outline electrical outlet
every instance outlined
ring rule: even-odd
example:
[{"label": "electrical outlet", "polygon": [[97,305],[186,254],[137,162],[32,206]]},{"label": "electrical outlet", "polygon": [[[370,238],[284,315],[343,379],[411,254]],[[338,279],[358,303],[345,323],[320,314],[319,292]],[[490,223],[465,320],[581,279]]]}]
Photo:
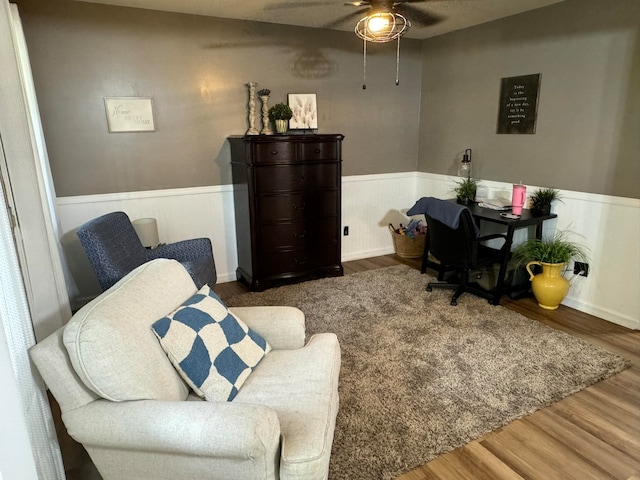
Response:
[{"label": "electrical outlet", "polygon": [[349,228],[348,226],[344,226],[343,233],[344,236],[348,236],[349,234]]},{"label": "electrical outlet", "polygon": [[578,262],[574,262],[574,274],[577,274],[581,276],[587,277],[589,272],[589,265],[588,263]]}]

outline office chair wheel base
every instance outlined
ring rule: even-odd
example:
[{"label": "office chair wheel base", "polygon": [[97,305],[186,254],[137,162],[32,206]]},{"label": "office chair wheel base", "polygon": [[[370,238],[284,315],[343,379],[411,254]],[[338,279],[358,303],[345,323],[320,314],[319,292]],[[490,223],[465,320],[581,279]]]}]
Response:
[{"label": "office chair wheel base", "polygon": [[457,306],[457,300],[454,298],[453,297],[450,303],[450,305],[455,306]]},{"label": "office chair wheel base", "polygon": [[431,286],[427,285],[426,290],[428,292],[432,292],[432,290],[433,290]]}]

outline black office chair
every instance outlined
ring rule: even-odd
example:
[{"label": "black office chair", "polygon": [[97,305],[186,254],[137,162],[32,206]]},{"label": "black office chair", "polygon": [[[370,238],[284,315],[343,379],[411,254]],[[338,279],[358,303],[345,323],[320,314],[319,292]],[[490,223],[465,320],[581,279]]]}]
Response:
[{"label": "black office chair", "polygon": [[493,234],[479,237],[479,231],[468,208],[449,201],[432,198],[426,198],[419,207],[423,211],[417,212],[418,204],[407,212],[409,214],[424,213],[427,223],[427,235],[425,245],[424,258],[427,259],[430,252],[440,263],[438,279],[443,280],[446,270],[454,270],[457,274],[457,283],[443,282],[429,282],[425,289],[430,292],[434,288],[456,289],[450,303],[455,306],[459,297],[466,291],[492,301],[494,297],[493,293],[469,282],[470,272],[497,263],[501,263],[505,255],[509,255],[505,247],[498,249],[490,248],[480,243],[488,240],[500,238],[506,241],[506,236],[502,234]]}]

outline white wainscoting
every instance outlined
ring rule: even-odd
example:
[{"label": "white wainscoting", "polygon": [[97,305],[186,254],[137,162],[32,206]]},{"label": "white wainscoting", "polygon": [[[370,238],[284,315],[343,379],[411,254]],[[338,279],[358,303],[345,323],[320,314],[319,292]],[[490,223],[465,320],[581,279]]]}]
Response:
[{"label": "white wainscoting", "polygon": [[349,236],[342,236],[342,260],[346,261],[389,254],[394,252],[391,234],[388,227],[390,223],[397,227],[401,223],[406,225],[408,218],[400,212],[408,210],[415,202],[415,192],[416,172],[407,172],[403,173],[366,175],[343,177],[342,186],[342,224],[349,227]]},{"label": "white wainscoting", "polygon": [[[576,233],[576,240],[584,243],[591,251],[589,278],[577,277],[572,280],[572,288],[564,303],[569,306],[631,328],[640,329],[640,299],[637,293],[640,286],[640,200],[568,191],[561,191],[563,202],[556,202],[553,208],[559,219],[545,223],[545,231],[556,228],[569,229]],[[204,236],[212,240],[219,282],[234,281],[237,267],[233,186],[219,186],[59,198],[58,205],[61,230],[65,235],[67,244],[73,243],[74,231],[82,223],[105,213],[120,210],[124,211],[133,219],[150,217],[157,218],[160,240],[167,243]],[[396,225],[409,221],[404,214],[421,196],[452,197],[455,177],[417,172],[342,177],[342,226],[349,226],[349,236],[342,236],[342,260],[346,261],[393,253],[393,246],[388,224]],[[90,269],[76,249],[67,248],[68,262],[76,272],[76,298],[89,298],[99,292],[95,277],[78,275],[78,268]],[[510,196],[511,185],[499,182],[483,181],[492,196],[500,193]],[[520,232],[515,241],[523,239],[527,232]],[[528,193],[534,191],[537,186],[527,186]]]},{"label": "white wainscoting", "polygon": [[169,243],[192,238],[207,237],[212,241],[219,283],[236,280],[235,273],[237,262],[233,189],[231,185],[110,194],[67,197],[58,198],[58,209],[60,225],[63,235],[62,242],[69,266],[75,280],[75,305],[82,304],[101,291],[75,234],[77,227],[89,220],[109,212],[120,211],[126,212],[132,221],[139,218],[153,217],[157,222],[160,242]]},{"label": "white wainscoting", "polygon": [[[590,271],[588,277],[575,276],[571,279],[572,287],[562,304],[633,329],[640,329],[640,231],[640,200],[627,198],[560,190],[561,202],[554,202],[552,211],[558,215],[557,219],[545,222],[545,232],[559,229],[573,232],[571,239],[586,246],[590,252]],[[451,197],[455,177],[418,172],[416,182],[418,196]],[[501,196],[511,197],[511,184],[488,181],[480,181],[488,189],[490,197]],[[535,191],[539,186],[527,185],[527,194]],[[522,239],[522,234],[514,237],[514,243]]]}]

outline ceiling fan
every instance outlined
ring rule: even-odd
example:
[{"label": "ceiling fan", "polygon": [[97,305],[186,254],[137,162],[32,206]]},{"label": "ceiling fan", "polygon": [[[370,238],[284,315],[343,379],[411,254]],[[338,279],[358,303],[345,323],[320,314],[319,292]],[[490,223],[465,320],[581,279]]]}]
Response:
[{"label": "ceiling fan", "polygon": [[[367,42],[384,43],[397,40],[398,44],[396,58],[396,85],[399,85],[399,70],[400,38],[411,28],[412,24],[421,27],[431,26],[441,22],[445,19],[438,15],[424,11],[411,4],[424,3],[438,0],[359,0],[346,3],[343,5],[361,8],[324,25],[325,28],[332,28],[359,18],[354,28],[356,35],[363,40],[363,89],[366,89],[366,58]],[[322,1],[302,2],[283,2],[270,5],[265,9],[290,8],[335,5],[333,2]]]},{"label": "ceiling fan", "polygon": [[[364,15],[368,17],[372,15],[384,13],[391,14],[398,14],[405,18],[408,22],[409,26],[424,27],[436,25],[445,19],[439,15],[425,11],[412,5],[419,3],[430,3],[439,0],[361,0],[344,3],[344,6],[355,7],[362,7],[335,20],[323,25],[324,28],[333,28],[357,19]],[[264,10],[288,9],[305,7],[337,6],[335,1],[309,1],[299,2],[280,2],[267,5]]]},{"label": "ceiling fan", "polygon": [[366,89],[366,58],[367,42],[384,43],[397,40],[396,67],[396,75],[395,84],[399,85],[400,38],[411,28],[413,22],[420,26],[427,26],[434,25],[440,22],[442,18],[412,6],[411,3],[424,3],[430,0],[360,0],[344,4],[357,7],[363,7],[358,10],[338,19],[327,26],[329,28],[365,15],[359,19],[354,28],[356,35],[363,40],[363,89]]},{"label": "ceiling fan", "polygon": [[[442,21],[444,17],[422,10],[410,4],[426,3],[431,0],[362,0],[345,3],[345,6],[363,7],[324,26],[328,29],[356,19],[365,15],[356,25],[355,34],[368,41],[382,43],[393,40],[403,35],[413,25],[420,27],[436,25]],[[391,25],[396,24],[395,30],[391,30]],[[362,35],[358,32],[359,27]],[[368,35],[365,30],[369,31]]]}]

